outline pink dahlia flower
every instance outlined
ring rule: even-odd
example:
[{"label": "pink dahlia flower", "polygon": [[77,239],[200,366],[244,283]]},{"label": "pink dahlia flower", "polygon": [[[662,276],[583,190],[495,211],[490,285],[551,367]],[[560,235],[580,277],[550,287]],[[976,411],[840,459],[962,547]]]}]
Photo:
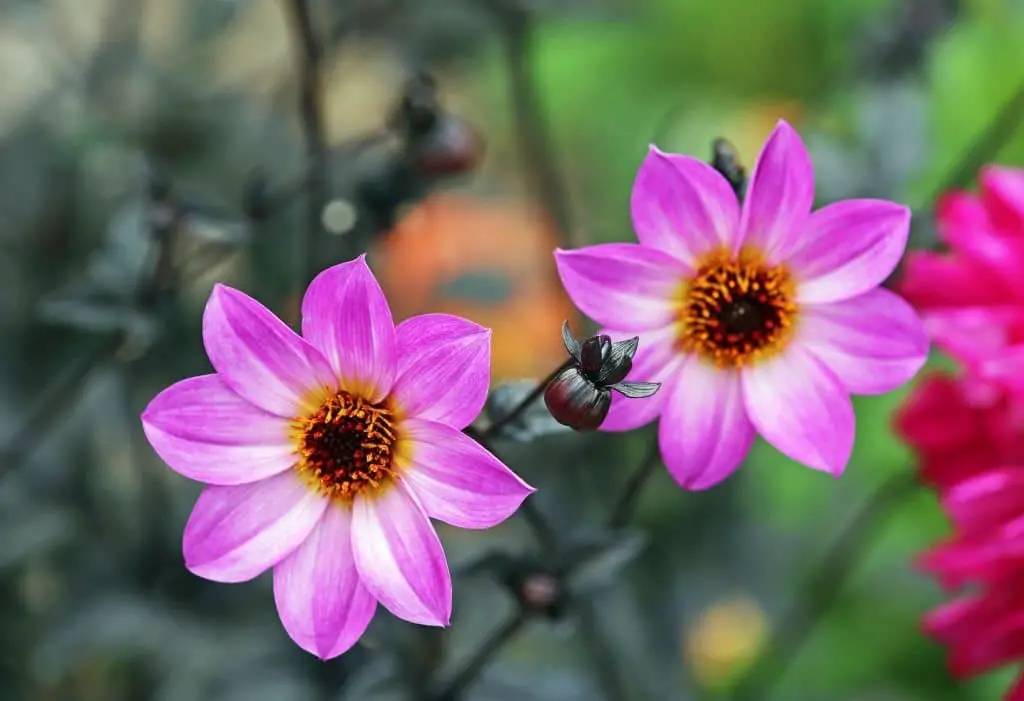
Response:
[{"label": "pink dahlia flower", "polygon": [[486,450],[461,432],[480,412],[489,390],[490,331],[466,320],[443,314],[420,315],[395,326],[386,299],[362,257],[324,271],[310,285],[303,300],[301,338],[255,300],[227,286],[214,287],[202,320],[204,345],[216,373],[187,379],[167,388],[152,401],[142,416],[145,433],[160,458],[182,475],[209,484],[199,497],[185,529],[183,547],[186,566],[197,575],[217,582],[243,582],[273,567],[275,602],[285,630],[300,647],[324,659],[342,654],[358,640],[368,625],[379,602],[396,616],[418,624],[447,626],[453,601],[449,569],[431,518],[464,528],[487,528],[507,519],[533,490]]},{"label": "pink dahlia flower", "polygon": [[713,487],[735,470],[747,454],[757,432],[789,458],[837,476],[846,468],[854,440],[854,414],[849,394],[885,393],[913,378],[926,359],[929,341],[911,305],[879,285],[896,267],[907,243],[910,213],[906,207],[883,200],[852,200],[835,203],[811,213],[814,195],[812,163],[797,133],[780,121],[757,159],[742,208],[725,178],[703,161],[651,148],[638,173],[630,202],[639,244],[603,244],[555,254],[562,281],[573,301],[615,340],[639,334],[640,344],[627,380],[661,382],[663,388],[651,398],[635,402],[616,395],[601,429],[615,431],[634,429],[660,416],[659,437],[662,456],[673,477],[686,489]]},{"label": "pink dahlia flower", "polygon": [[980,378],[1001,382],[1018,392],[1024,391],[1024,273],[1024,170],[988,166],[980,172],[980,195],[958,192],[948,193],[937,206],[938,235],[950,251],[942,253],[919,251],[908,255],[899,290],[921,311],[925,324],[935,343],[960,361],[967,371]]}]

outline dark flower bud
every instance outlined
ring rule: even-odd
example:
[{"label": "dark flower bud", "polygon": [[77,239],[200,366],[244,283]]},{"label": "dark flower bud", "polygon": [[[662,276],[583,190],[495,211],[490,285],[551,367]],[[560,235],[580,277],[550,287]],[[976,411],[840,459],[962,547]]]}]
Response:
[{"label": "dark flower bud", "polygon": [[416,171],[425,177],[435,177],[462,174],[472,170],[481,162],[484,151],[484,143],[479,133],[466,121],[452,115],[440,115],[433,129],[408,145],[410,159]]},{"label": "dark flower bud", "polygon": [[421,72],[415,75],[407,82],[400,101],[394,108],[388,121],[391,127],[413,139],[426,135],[434,128],[441,110],[437,93],[436,81],[429,73]]},{"label": "dark flower bud", "polygon": [[740,162],[738,154],[734,146],[724,138],[718,138],[713,141],[711,166],[724,176],[736,194],[738,199],[742,201],[744,197],[747,184],[746,171]]},{"label": "dark flower bud", "polygon": [[659,389],[660,383],[623,381],[632,368],[632,359],[638,347],[639,338],[635,337],[624,341],[614,342],[606,335],[593,336],[580,343],[572,334],[567,321],[562,328],[563,342],[572,360],[549,382],[544,394],[545,403],[552,416],[560,423],[580,431],[598,429],[606,417],[611,404],[611,389],[628,398],[643,398],[651,396]]}]

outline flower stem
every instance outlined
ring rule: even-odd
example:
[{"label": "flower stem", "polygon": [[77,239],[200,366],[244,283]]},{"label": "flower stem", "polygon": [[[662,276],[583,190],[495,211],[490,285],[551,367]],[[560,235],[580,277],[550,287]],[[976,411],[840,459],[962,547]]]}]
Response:
[{"label": "flower stem", "polygon": [[651,438],[646,452],[628,480],[625,488],[612,511],[608,522],[609,528],[619,528],[623,526],[630,520],[644,485],[660,464],[660,452],[657,433],[656,431]]},{"label": "flower stem", "polygon": [[524,627],[530,616],[524,609],[520,609],[511,615],[484,640],[480,644],[477,650],[461,669],[451,676],[432,697],[436,701],[456,701],[465,690],[469,688],[483,670],[501,650]]},{"label": "flower stem", "polygon": [[868,554],[877,534],[881,532],[882,527],[914,490],[917,484],[912,469],[892,475],[876,490],[842,532],[815,569],[810,574],[785,615],[764,648],[764,652],[732,691],[731,701],[767,701],[772,689],[796,660],[802,648],[824,616],[837,599],[844,584]]},{"label": "flower stem", "polygon": [[546,377],[510,411],[500,419],[486,428],[479,436],[482,440],[487,441],[497,436],[501,429],[518,419],[544,392],[547,386],[558,374],[575,362],[570,358],[561,364]]}]

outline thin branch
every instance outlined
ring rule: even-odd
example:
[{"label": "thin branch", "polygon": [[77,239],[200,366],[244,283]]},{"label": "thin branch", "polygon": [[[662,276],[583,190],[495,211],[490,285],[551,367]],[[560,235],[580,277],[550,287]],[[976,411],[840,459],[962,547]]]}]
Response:
[{"label": "thin branch", "polygon": [[529,619],[529,614],[521,608],[511,615],[481,643],[473,656],[466,662],[464,666],[449,679],[433,697],[437,701],[456,701],[476,680],[483,670],[513,637],[517,635]]},{"label": "thin branch", "polygon": [[568,359],[554,370],[546,377],[510,411],[500,419],[486,428],[478,438],[484,441],[489,441],[497,436],[501,429],[520,418],[529,407],[542,396],[548,384],[561,372],[573,363],[573,359]]},{"label": "thin branch", "polygon": [[656,431],[651,438],[646,452],[626,483],[625,489],[612,510],[608,523],[610,528],[620,528],[630,520],[644,485],[660,464],[660,450]]},{"label": "thin branch", "polygon": [[588,599],[580,599],[577,604],[577,615],[582,635],[590,656],[593,670],[606,701],[625,701],[629,698],[622,678],[619,673],[615,655],[608,645],[605,638],[600,630],[593,602]]},{"label": "thin branch", "polygon": [[314,31],[309,0],[286,0],[286,8],[292,25],[298,57],[299,109],[309,164],[305,185],[308,198],[307,226],[302,267],[303,287],[319,272],[326,243],[326,232],[322,224],[322,212],[329,198],[329,176],[323,110],[322,77],[321,65],[322,51]]},{"label": "thin branch", "polygon": [[765,701],[774,686],[791,666],[818,624],[837,599],[844,584],[865,558],[882,527],[916,487],[915,472],[908,470],[893,475],[880,486],[842,532],[810,575],[766,645],[764,654],[756,661],[747,674],[733,690],[731,695],[732,701]]},{"label": "thin branch", "polygon": [[569,197],[564,182],[559,173],[550,129],[542,113],[538,91],[531,67],[532,48],[535,25],[531,16],[522,8],[501,8],[498,13],[502,36],[518,145],[524,159],[531,194],[540,200],[556,224],[559,244],[567,248],[574,246],[574,233],[572,228]]}]

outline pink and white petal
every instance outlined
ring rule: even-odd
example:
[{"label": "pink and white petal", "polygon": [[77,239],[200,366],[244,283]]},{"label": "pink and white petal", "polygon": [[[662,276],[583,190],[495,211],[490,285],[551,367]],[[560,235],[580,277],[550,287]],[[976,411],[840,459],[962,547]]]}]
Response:
[{"label": "pink and white petal", "polygon": [[402,422],[402,440],[409,442],[410,463],[402,471],[402,478],[418,498],[428,516],[457,527],[473,529],[490,528],[508,519],[534,490],[480,444],[451,426],[420,419],[412,419]]},{"label": "pink and white petal", "polygon": [[274,595],[277,609],[283,625],[292,640],[303,649],[323,660],[334,658],[349,650],[365,632],[376,611],[377,602],[362,583],[354,562],[351,533],[352,511],[342,506],[332,503],[307,539],[274,568]]},{"label": "pink and white petal", "polygon": [[910,208],[883,200],[860,199],[843,201],[828,205],[812,214],[803,232],[803,237],[788,261],[789,268],[797,279],[797,301],[806,304],[822,304],[851,298],[877,287],[894,271],[906,248],[911,216]]},{"label": "pink and white petal", "polygon": [[687,356],[679,352],[674,345],[679,333],[675,324],[657,330],[636,334],[616,330],[604,329],[599,333],[609,336],[613,341],[625,340],[639,334],[640,339],[637,351],[633,359],[632,368],[624,380],[634,382],[662,382],[662,387],[651,397],[639,399],[625,397],[613,390],[611,394],[611,406],[599,429],[603,431],[617,432],[632,430],[649,423],[661,415],[668,393],[668,386],[681,367]]},{"label": "pink and white petal", "polygon": [[804,145],[796,131],[785,120],[780,120],[762,149],[754,166],[742,210],[740,227],[741,235],[740,245],[749,246],[767,257],[772,264],[784,262],[800,243],[814,200],[814,176],[812,163]]},{"label": "pink and white petal", "polygon": [[672,322],[677,313],[678,301],[686,278],[692,274],[680,261],[661,251],[635,244],[610,243],[596,245],[573,250],[556,249],[555,256],[559,274],[566,291],[577,307],[598,323],[629,331],[641,331],[659,328]]},{"label": "pink and white petal", "polygon": [[843,473],[850,457],[854,441],[854,413],[849,395],[841,380],[806,348],[793,343],[780,355],[741,371],[744,400],[748,415],[757,430],[769,443],[786,456],[813,469],[827,472],[837,477]]},{"label": "pink and white petal", "polygon": [[310,534],[321,518],[329,501],[320,495],[296,472],[288,471],[258,482],[233,486],[209,486],[199,496],[184,531],[183,546],[186,567],[195,574],[209,580],[227,583],[248,581],[275,565],[297,548]]},{"label": "pink and white petal", "polygon": [[659,427],[659,441],[662,457],[670,474],[684,489],[703,490],[719,484],[736,470],[749,452],[755,437],[755,429],[746,414],[738,371],[722,370],[694,357],[684,364],[667,389],[667,398]]},{"label": "pink and white petal", "polygon": [[1017,232],[1019,236],[1024,222],[1024,170],[991,165],[982,169],[980,176],[982,198],[993,222],[996,227],[1006,232]]},{"label": "pink and white petal", "polygon": [[631,195],[631,215],[638,239],[643,245],[664,251],[693,268],[697,258],[717,248],[736,249],[739,232],[739,205],[735,194],[725,178],[707,163],[689,156],[664,153],[652,145],[638,171]]},{"label": "pink and white petal", "polygon": [[288,469],[296,462],[295,448],[287,433],[288,421],[262,410],[239,397],[215,374],[187,378],[160,392],[148,405],[141,417],[144,433],[155,451],[173,470],[191,479],[211,484],[231,485],[258,481]]},{"label": "pink and white petal", "polygon": [[243,398],[267,412],[290,419],[305,411],[316,407],[309,406],[311,398],[336,385],[330,366],[319,351],[289,328],[264,306],[244,293],[218,283],[212,291],[204,312],[202,329],[205,348],[211,363],[226,385]]},{"label": "pink and white petal", "polygon": [[470,424],[482,411],[488,395],[490,382],[491,330],[470,321],[450,314],[425,314],[408,319],[399,324],[396,330],[398,352],[397,375],[391,395],[405,415],[446,423],[460,429]]},{"label": "pink and white petal", "polygon": [[929,339],[921,319],[909,304],[890,290],[878,288],[854,298],[826,305],[807,305],[801,312],[799,340],[839,378],[849,392],[856,394],[881,394],[895,389],[914,377],[926,361],[929,349]]},{"label": "pink and white petal", "polygon": [[371,497],[360,495],[355,499],[353,514],[353,549],[357,568],[364,584],[375,598],[394,615],[413,623],[435,626],[449,626],[452,606],[452,587],[450,573],[442,546],[435,530],[417,497],[400,478],[385,493]]},{"label": "pink and white petal", "polygon": [[354,260],[324,269],[308,286],[302,302],[302,335],[324,353],[344,389],[361,396],[371,402],[380,402],[391,392],[394,381],[398,354],[393,318],[385,296],[362,254]]}]

